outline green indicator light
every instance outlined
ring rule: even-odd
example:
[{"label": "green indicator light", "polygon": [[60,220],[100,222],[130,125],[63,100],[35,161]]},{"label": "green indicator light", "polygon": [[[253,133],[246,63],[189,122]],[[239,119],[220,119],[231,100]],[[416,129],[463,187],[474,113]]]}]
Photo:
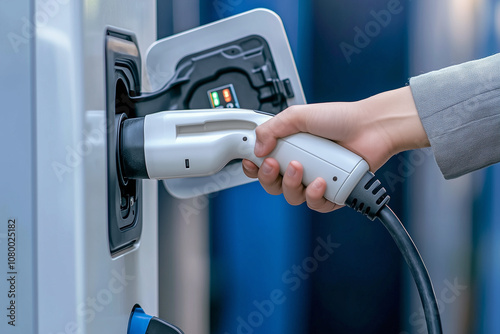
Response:
[{"label": "green indicator light", "polygon": [[212,92],[212,98],[214,106],[214,107],[218,107],[220,104],[220,102],[219,97],[217,92]]}]

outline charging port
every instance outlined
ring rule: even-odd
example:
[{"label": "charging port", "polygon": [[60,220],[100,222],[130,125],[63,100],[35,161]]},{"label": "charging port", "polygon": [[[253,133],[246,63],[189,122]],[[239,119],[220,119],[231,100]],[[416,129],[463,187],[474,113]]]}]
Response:
[{"label": "charging port", "polygon": [[109,244],[111,254],[115,254],[133,246],[140,239],[142,228],[142,180],[128,180],[121,175],[120,160],[118,145],[121,125],[125,119],[136,117],[135,107],[130,97],[140,94],[141,81],[141,59],[135,36],[131,33],[114,28],[108,28],[106,32],[105,50],[106,54],[106,65],[107,131],[108,221]]}]

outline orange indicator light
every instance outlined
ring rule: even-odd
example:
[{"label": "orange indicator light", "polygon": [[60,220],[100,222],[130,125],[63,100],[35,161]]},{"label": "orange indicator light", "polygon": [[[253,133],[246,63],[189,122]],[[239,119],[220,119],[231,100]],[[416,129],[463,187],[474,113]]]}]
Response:
[{"label": "orange indicator light", "polygon": [[229,88],[228,90],[227,88],[223,90],[223,94],[225,102],[228,103],[232,101],[232,97]]}]

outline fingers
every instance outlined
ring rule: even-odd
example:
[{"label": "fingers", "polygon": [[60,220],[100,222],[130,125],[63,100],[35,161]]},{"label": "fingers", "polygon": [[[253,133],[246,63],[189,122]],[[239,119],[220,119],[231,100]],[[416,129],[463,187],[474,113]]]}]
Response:
[{"label": "fingers", "polygon": [[251,178],[257,178],[258,176],[258,172],[259,168],[254,163],[249,160],[243,159],[242,162],[243,172],[244,170],[245,175]]},{"label": "fingers", "polygon": [[308,207],[313,210],[323,213],[330,212],[340,207],[334,203],[329,201],[324,198],[324,196],[326,189],[326,181],[321,178],[317,178],[308,186],[305,192],[305,196],[307,203]]},{"label": "fingers", "polygon": [[282,176],[280,175],[279,164],[276,160],[271,158],[264,159],[264,161],[258,171],[257,175],[261,184],[266,191],[270,194],[274,195],[278,195],[282,193]]},{"label": "fingers", "polygon": [[282,179],[282,190],[285,198],[290,205],[299,205],[306,201],[309,208],[322,213],[330,212],[340,207],[334,203],[327,200],[324,196],[327,185],[325,180],[321,178],[316,179],[305,188],[302,182],[303,174],[303,167],[298,161],[292,161],[288,166],[285,174]]},{"label": "fingers", "polygon": [[326,183],[322,178],[318,178],[311,183],[307,188],[302,184],[303,172],[303,167],[299,162],[293,161],[288,165],[283,178],[279,173],[279,164],[275,159],[269,158],[264,161],[260,169],[254,164],[247,160],[243,160],[243,168],[246,175],[253,178],[258,177],[261,184],[266,191],[271,194],[276,195],[283,193],[285,198],[290,205],[299,205],[307,201],[308,208],[323,213],[330,212],[339,208],[339,206],[325,199],[324,196],[326,189]]},{"label": "fingers", "polygon": [[305,200],[305,188],[302,183],[303,169],[302,165],[296,161],[292,161],[287,168],[287,169],[283,178],[280,174],[279,165],[275,159],[270,158],[265,159],[260,169],[250,161],[246,160],[242,161],[244,173],[249,177],[253,178],[258,177],[260,182],[263,187],[269,194],[276,195],[283,193],[285,198],[290,205],[301,205]]},{"label": "fingers", "polygon": [[305,200],[305,188],[302,183],[303,172],[303,168],[301,164],[296,161],[292,161],[287,167],[282,183],[282,188],[284,196],[288,203],[292,205],[298,205],[302,204]]}]

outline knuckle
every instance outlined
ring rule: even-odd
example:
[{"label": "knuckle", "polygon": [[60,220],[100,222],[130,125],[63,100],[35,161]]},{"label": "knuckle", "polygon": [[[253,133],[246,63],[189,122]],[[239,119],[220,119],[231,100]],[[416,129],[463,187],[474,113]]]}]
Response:
[{"label": "knuckle", "polygon": [[289,204],[293,206],[297,206],[301,205],[304,201],[295,201],[291,202],[293,201],[288,201]]},{"label": "knuckle", "polygon": [[289,106],[285,111],[286,113],[293,114],[297,113],[300,109],[300,106],[298,105],[291,105],[293,106]]},{"label": "knuckle", "polygon": [[258,169],[254,170],[248,169],[247,167],[243,165],[243,171],[246,176],[252,178],[257,178],[258,174]]},{"label": "knuckle", "polygon": [[294,179],[289,177],[283,177],[283,186],[290,189],[291,190],[299,189],[301,185],[301,184],[297,182],[298,181]]},{"label": "knuckle", "polygon": [[307,201],[307,205],[310,209],[314,210],[318,211],[317,210],[321,209],[322,204],[325,204],[321,201],[308,199]]},{"label": "knuckle", "polygon": [[257,173],[249,171],[245,169],[243,169],[244,174],[248,177],[251,178],[257,178]]},{"label": "knuckle", "polygon": [[260,138],[263,137],[266,132],[265,128],[262,124],[261,126],[258,126],[255,130],[256,135]]},{"label": "knuckle", "polygon": [[264,188],[268,194],[269,193],[271,195],[280,195],[282,192],[283,191],[279,188],[271,187],[269,188]]},{"label": "knuckle", "polygon": [[286,200],[290,205],[295,206],[301,205],[305,200],[303,197],[303,196],[295,194],[290,194],[284,193],[284,196]]},{"label": "knuckle", "polygon": [[272,195],[279,195],[283,192],[282,183],[281,179],[279,177],[271,181],[266,182],[262,180],[260,180],[261,184],[266,191],[267,192]]},{"label": "knuckle", "polygon": [[320,213],[326,213],[332,211],[332,210],[328,204],[324,203],[321,204],[317,203],[309,203],[308,201],[308,207],[312,210],[316,211]]},{"label": "knuckle", "polygon": [[313,204],[308,201],[307,204],[308,208],[312,210],[317,211],[318,207],[317,209],[316,205]]}]

